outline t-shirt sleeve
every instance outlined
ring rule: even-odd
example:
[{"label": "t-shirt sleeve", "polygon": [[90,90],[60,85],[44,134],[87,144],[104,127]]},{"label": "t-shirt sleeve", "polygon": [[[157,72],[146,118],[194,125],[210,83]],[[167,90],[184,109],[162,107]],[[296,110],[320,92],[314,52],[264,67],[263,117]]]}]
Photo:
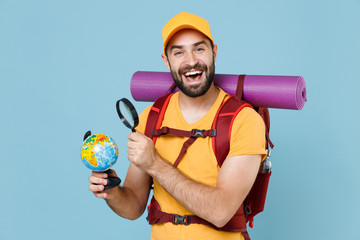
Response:
[{"label": "t-shirt sleeve", "polygon": [[136,128],[135,127],[136,131],[140,132],[144,134],[146,125],[146,122],[148,117],[149,111],[150,113],[151,106],[146,107],[143,111],[139,116],[139,124]]},{"label": "t-shirt sleeve", "polygon": [[263,160],[266,156],[265,145],[266,142],[265,137],[265,125],[263,120],[257,112],[251,108],[246,107],[237,115],[235,119],[232,127],[230,143],[230,148],[229,152],[228,157],[242,155],[246,155],[261,154]]}]

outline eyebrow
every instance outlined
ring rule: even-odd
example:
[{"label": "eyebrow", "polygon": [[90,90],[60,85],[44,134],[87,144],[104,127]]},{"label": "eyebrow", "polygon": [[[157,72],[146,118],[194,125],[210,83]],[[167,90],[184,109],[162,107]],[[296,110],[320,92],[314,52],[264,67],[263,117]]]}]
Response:
[{"label": "eyebrow", "polygon": [[[170,47],[170,52],[174,49],[181,49],[185,46],[183,45],[174,45]],[[198,46],[202,44],[208,45],[207,44],[205,40],[203,40],[198,42],[197,42],[192,45],[194,47]]]}]

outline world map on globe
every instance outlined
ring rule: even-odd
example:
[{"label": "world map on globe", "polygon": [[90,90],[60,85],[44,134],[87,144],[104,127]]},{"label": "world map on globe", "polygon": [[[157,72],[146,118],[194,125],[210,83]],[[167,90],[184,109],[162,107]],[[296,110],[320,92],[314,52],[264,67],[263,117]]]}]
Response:
[{"label": "world map on globe", "polygon": [[87,138],[84,142],[81,148],[81,159],[85,166],[94,171],[105,171],[112,167],[116,163],[118,156],[118,148],[115,142],[112,138],[107,136],[103,134],[94,134]]}]

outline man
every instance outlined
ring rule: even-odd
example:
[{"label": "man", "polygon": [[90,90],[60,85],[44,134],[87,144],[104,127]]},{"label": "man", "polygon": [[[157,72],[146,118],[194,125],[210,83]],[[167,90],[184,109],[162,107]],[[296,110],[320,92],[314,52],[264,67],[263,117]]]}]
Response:
[{"label": "man", "polygon": [[[114,212],[125,218],[135,219],[141,216],[146,208],[152,181],[154,182],[154,196],[161,207],[161,211],[181,215],[195,215],[213,224],[215,228],[203,224],[177,225],[170,222],[152,225],[151,239],[243,239],[242,234],[238,232],[228,232],[214,229],[223,227],[234,215],[239,208],[252,186],[257,175],[261,160],[265,155],[265,130],[262,118],[252,108],[244,108],[237,116],[232,126],[230,147],[230,151],[221,168],[219,168],[209,137],[197,139],[187,150],[177,167],[172,166],[178,156],[185,139],[181,137],[164,135],[158,138],[155,146],[151,139],[143,135],[147,118],[150,108],[146,108],[140,116],[140,123],[135,133],[129,134],[128,151],[128,158],[131,163],[123,186],[104,191],[107,174],[93,172],[89,179],[90,183],[89,189],[98,197],[104,199]],[[173,78],[180,91],[172,96],[165,114],[162,125],[177,129],[189,131],[193,129],[211,129],[212,123],[219,107],[229,96],[223,91],[214,85],[213,80],[215,69],[214,65],[217,55],[217,46],[213,42],[209,26],[206,20],[189,13],[180,13],[168,22],[163,29],[163,42],[164,52],[162,58],[166,66],[171,72]]]}]

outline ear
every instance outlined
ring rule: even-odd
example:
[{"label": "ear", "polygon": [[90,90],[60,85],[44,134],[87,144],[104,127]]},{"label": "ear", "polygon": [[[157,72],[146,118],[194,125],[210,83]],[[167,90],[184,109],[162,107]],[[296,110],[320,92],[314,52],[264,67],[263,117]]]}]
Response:
[{"label": "ear", "polygon": [[170,70],[170,67],[168,59],[166,55],[165,54],[161,54],[162,60],[163,58],[164,63],[168,70]]},{"label": "ear", "polygon": [[217,47],[216,43],[213,47],[214,63],[216,61],[217,53]]}]

